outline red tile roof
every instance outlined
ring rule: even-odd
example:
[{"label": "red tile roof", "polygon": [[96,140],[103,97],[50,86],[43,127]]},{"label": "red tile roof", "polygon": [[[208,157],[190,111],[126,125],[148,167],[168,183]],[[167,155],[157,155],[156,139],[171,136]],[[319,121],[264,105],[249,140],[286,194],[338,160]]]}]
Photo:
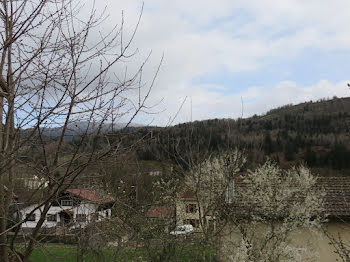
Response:
[{"label": "red tile roof", "polygon": [[167,206],[153,206],[147,211],[146,216],[150,218],[171,218],[175,217],[175,208]]},{"label": "red tile roof", "polygon": [[66,192],[81,198],[85,200],[87,200],[91,202],[102,204],[110,203],[115,201],[114,198],[108,195],[101,196],[97,191],[90,189],[67,189]]},{"label": "red tile roof", "polygon": [[[317,186],[325,190],[325,194],[324,205],[325,211],[329,217],[346,217],[350,218],[350,177],[318,177]],[[187,188],[182,188],[180,195],[180,200],[196,200],[195,193]],[[249,187],[249,183],[243,182],[244,174],[241,174],[235,178],[235,188],[239,188],[244,191],[244,188]],[[245,213],[247,210],[244,205],[240,205],[235,207],[236,213]],[[295,199],[290,202],[291,205]]]},{"label": "red tile roof", "polygon": [[[329,217],[338,218],[342,217],[346,217],[350,218],[350,177],[317,177],[317,188],[324,190],[325,196],[323,205],[326,213]],[[235,179],[235,188],[243,191],[244,193],[244,188],[249,187],[249,183],[244,182],[242,178],[237,178],[239,179]],[[245,205],[239,205],[235,207],[236,213],[245,213],[246,209]],[[293,205],[293,201],[298,201],[298,197],[289,201],[286,205]]]},{"label": "red tile roof", "polygon": [[181,200],[196,201],[197,201],[196,195],[195,194],[192,190],[187,187],[182,187],[184,188],[181,188],[179,197]]},{"label": "red tile roof", "polygon": [[350,217],[350,177],[318,177],[318,183],[325,191],[325,203],[324,203],[326,211],[331,217]]}]

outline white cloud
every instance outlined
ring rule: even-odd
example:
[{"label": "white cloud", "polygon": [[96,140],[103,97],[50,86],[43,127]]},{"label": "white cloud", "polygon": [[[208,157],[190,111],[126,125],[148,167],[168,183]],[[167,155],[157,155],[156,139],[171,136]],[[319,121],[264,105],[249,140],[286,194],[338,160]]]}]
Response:
[{"label": "white cloud", "polygon": [[[332,50],[350,50],[350,35],[347,31],[350,20],[348,13],[350,2],[346,0],[335,0],[331,3],[327,0],[286,0],[282,1],[270,0],[235,1],[227,0],[214,1],[204,0],[179,0],[175,1],[147,0],[140,27],[133,44],[134,49],[138,48],[139,52],[128,67],[132,70],[136,68],[145,56],[152,50],[153,54],[148,66],[144,73],[145,81],[150,82],[160,58],[163,52],[165,56],[162,68],[151,96],[150,105],[162,99],[163,103],[155,111],[167,110],[156,116],[153,123],[163,125],[168,122],[169,117],[174,116],[184,99],[188,97],[180,113],[174,123],[189,121],[191,116],[190,97],[192,98],[192,111],[193,119],[204,119],[218,117],[238,117],[241,113],[241,97],[245,100],[244,109],[245,116],[264,112],[274,107],[289,103],[296,103],[335,95],[346,96],[347,92],[343,82],[331,83],[323,79],[311,86],[303,86],[296,81],[282,82],[272,88],[260,87],[244,87],[247,89],[235,93],[216,83],[192,84],[192,78],[223,70],[231,74],[261,70],[270,63],[269,58],[283,60],[293,59],[307,48],[319,49],[325,52]],[[125,10],[126,36],[135,25],[142,3],[138,0],[123,1],[119,0],[98,1],[99,6],[108,6],[107,12],[111,14],[100,30],[105,30],[120,22],[121,10]],[[142,122],[153,117],[143,116],[137,119]]]},{"label": "white cloud", "polygon": [[316,101],[322,98],[331,98],[334,96],[341,97],[345,97],[349,96],[349,90],[347,87],[347,83],[350,81],[343,81],[336,83],[332,83],[326,80],[321,80],[314,84],[309,86],[305,86],[299,85],[292,81],[284,81],[276,84],[273,88],[266,90],[262,87],[258,88],[256,94],[255,99],[251,102],[245,104],[245,116],[250,116],[254,114],[260,114],[266,112],[271,109],[288,104],[296,104],[301,103],[307,101]]}]

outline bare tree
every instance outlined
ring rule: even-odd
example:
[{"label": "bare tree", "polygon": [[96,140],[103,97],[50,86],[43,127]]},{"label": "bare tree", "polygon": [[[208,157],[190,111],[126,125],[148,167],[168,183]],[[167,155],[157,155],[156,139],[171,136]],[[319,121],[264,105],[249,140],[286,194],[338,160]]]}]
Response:
[{"label": "bare tree", "polygon": [[[324,232],[326,236],[329,241],[329,244],[334,248],[334,252],[337,256],[338,257],[337,261],[340,261],[345,262],[350,261],[350,249],[349,242],[345,238],[341,236],[340,232],[337,233],[339,234],[333,234],[329,232],[325,229]],[[348,223],[344,221],[344,229],[345,233],[348,229]]]},{"label": "bare tree", "polygon": [[[27,243],[24,251],[19,255],[23,261],[27,261],[35,246],[35,240],[45,219],[53,199],[70,186],[87,167],[99,161],[109,154],[118,154],[121,149],[120,139],[112,143],[101,134],[105,123],[125,122],[124,128],[128,126],[139,112],[148,110],[146,102],[150,94],[159,66],[149,84],[142,82],[142,70],[148,58],[133,72],[128,72],[125,62],[136,53],[130,48],[141,18],[141,14],[133,32],[127,36],[124,31],[124,19],[109,32],[99,31],[105,18],[104,13],[98,13],[93,3],[89,8],[78,1],[70,0],[55,1],[45,0],[3,0],[0,4],[0,25],[1,29],[0,52],[0,214],[0,261],[9,262],[9,252],[15,252],[14,242],[8,242],[8,232],[15,229],[17,235],[20,224],[26,221],[25,216],[14,226],[7,229],[8,212],[12,197],[18,166],[25,166],[26,170],[48,181],[48,186],[33,192],[32,197],[40,201],[37,208],[43,209],[40,218]],[[76,128],[81,128],[74,148],[67,149],[65,138],[73,135]],[[105,140],[105,146],[101,149],[91,136],[98,136]],[[33,161],[30,150],[34,146],[37,150],[37,160]],[[49,133],[55,126],[58,133],[53,140]],[[90,143],[89,150],[82,150],[85,143]],[[87,15],[80,11],[84,9],[91,8]],[[8,187],[8,192],[4,192],[4,185]]]},{"label": "bare tree", "polygon": [[[221,154],[212,156],[199,164],[191,168],[190,172],[186,176],[185,182],[187,186],[195,194],[195,198],[197,202],[199,221],[202,232],[205,239],[216,239],[217,235],[222,229],[220,224],[216,222],[219,218],[219,212],[225,202],[232,202],[231,195],[233,192],[233,177],[241,171],[246,161],[245,156],[237,149],[235,150],[230,150]],[[214,229],[212,224],[215,220],[215,228]]]}]

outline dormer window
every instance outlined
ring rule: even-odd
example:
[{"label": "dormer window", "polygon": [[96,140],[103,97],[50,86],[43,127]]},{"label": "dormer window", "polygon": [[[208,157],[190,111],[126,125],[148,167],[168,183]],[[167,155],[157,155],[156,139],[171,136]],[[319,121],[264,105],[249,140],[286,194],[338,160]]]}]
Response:
[{"label": "dormer window", "polygon": [[71,200],[61,200],[61,206],[72,206],[73,205],[73,201]]}]

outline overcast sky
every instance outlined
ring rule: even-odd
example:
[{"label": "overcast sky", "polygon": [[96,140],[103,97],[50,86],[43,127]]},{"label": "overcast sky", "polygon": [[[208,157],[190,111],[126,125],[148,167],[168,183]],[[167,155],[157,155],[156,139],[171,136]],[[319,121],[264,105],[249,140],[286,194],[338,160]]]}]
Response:
[{"label": "overcast sky", "polygon": [[[164,61],[159,75],[151,94],[150,104],[162,101],[154,110],[161,113],[154,115],[142,115],[136,121],[145,124],[166,125],[175,115],[186,97],[184,104],[173,124],[190,121],[192,100],[192,120],[200,120],[214,118],[236,118],[241,116],[243,103],[243,116],[247,117],[256,114],[261,114],[275,107],[291,103],[295,104],[301,102],[336,96],[341,97],[348,96],[350,92],[346,85],[350,76],[350,15],[350,0],[219,0],[215,1],[201,0],[145,0],[141,23],[134,44],[140,51],[132,62],[131,69],[152,50],[152,56],[145,73],[145,81],[151,77],[164,52]],[[110,16],[106,22],[110,25],[120,22],[121,12],[124,11],[127,30],[135,25],[142,6],[142,1],[134,0],[106,0],[97,2],[99,10],[106,6]]]}]

